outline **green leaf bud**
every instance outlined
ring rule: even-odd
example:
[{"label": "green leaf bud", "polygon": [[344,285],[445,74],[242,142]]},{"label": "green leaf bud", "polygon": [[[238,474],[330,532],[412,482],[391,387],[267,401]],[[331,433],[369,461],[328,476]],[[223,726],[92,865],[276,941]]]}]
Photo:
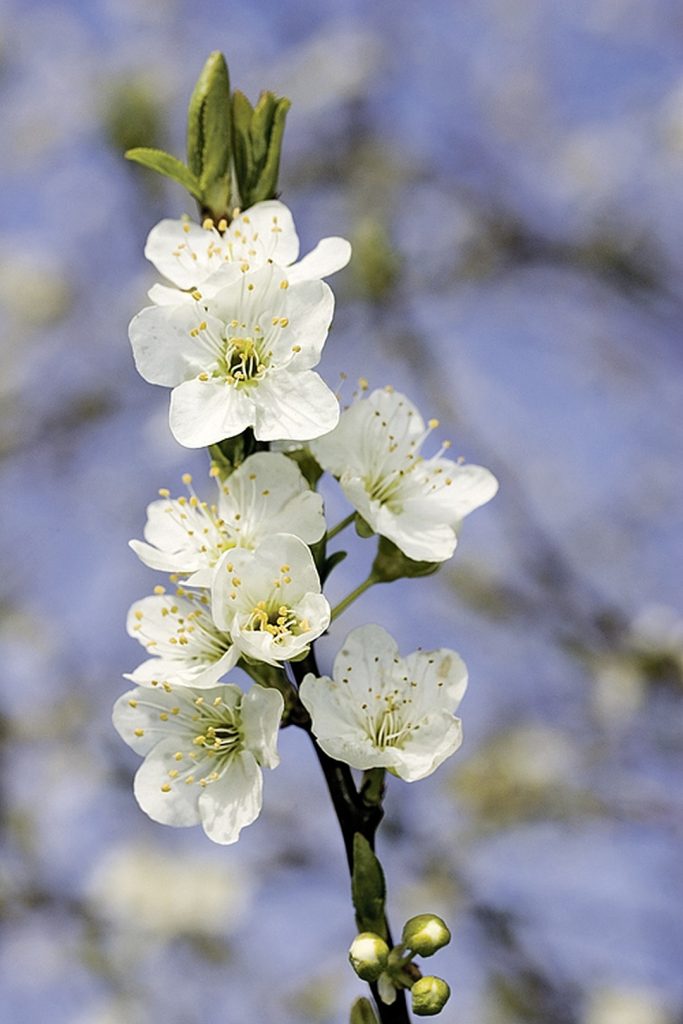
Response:
[{"label": "green leaf bud", "polygon": [[377,980],[387,966],[389,954],[389,948],[385,940],[375,933],[371,932],[361,932],[354,940],[349,950],[349,960],[356,974],[363,980],[368,982]]},{"label": "green leaf bud", "polygon": [[355,833],[353,850],[352,895],[358,929],[378,934],[382,937],[386,938],[386,924],[384,916],[386,889],[383,871],[380,863],[366,838],[359,833]]},{"label": "green leaf bud", "polygon": [[350,1024],[377,1024],[377,1018],[373,1008],[368,999],[361,997],[356,1000],[351,1008]]},{"label": "green leaf bud", "polygon": [[225,57],[218,51],[214,51],[208,58],[193,90],[188,109],[187,134],[187,154],[189,168],[200,183],[202,207],[217,220],[229,213],[230,198],[232,142],[232,112],[229,76]]},{"label": "green leaf bud", "polygon": [[450,997],[450,988],[444,980],[434,976],[425,976],[415,982],[411,989],[412,1009],[417,1016],[427,1016],[439,1014]]},{"label": "green leaf bud", "polygon": [[415,954],[425,957],[431,956],[451,941],[451,934],[444,921],[438,916],[431,914],[422,914],[413,917],[407,921],[403,929],[402,938],[403,944]]}]

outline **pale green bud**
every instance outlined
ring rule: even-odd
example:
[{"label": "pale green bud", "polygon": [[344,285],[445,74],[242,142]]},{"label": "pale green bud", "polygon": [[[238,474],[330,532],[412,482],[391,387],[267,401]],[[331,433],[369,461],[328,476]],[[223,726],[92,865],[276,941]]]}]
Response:
[{"label": "pale green bud", "polygon": [[405,925],[403,929],[402,938],[403,944],[416,954],[426,957],[431,956],[451,941],[451,933],[443,920],[438,916],[431,914],[422,914],[411,918]]},{"label": "pale green bud", "polygon": [[386,942],[378,935],[372,932],[362,932],[354,940],[349,951],[349,959],[356,974],[364,981],[376,981],[387,966],[389,954],[389,948]]},{"label": "pale green bud", "polygon": [[413,984],[411,991],[413,1012],[419,1016],[435,1015],[441,1012],[450,996],[450,988],[444,980],[433,976],[424,976]]}]

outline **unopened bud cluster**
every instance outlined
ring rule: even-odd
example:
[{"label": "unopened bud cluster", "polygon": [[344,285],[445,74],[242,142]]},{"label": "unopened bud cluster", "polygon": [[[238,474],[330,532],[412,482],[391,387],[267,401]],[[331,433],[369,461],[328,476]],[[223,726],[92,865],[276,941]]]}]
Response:
[{"label": "unopened bud cluster", "polygon": [[381,936],[372,932],[363,932],[357,935],[349,949],[349,959],[356,974],[364,981],[377,982],[382,1001],[388,1004],[394,1003],[398,989],[410,989],[413,1012],[419,1016],[435,1015],[441,1012],[450,996],[450,988],[444,980],[434,976],[419,976],[419,969],[411,962],[414,955],[429,957],[448,944],[451,938],[450,930],[441,918],[432,914],[422,914],[412,918],[404,925],[401,943],[391,949]]}]

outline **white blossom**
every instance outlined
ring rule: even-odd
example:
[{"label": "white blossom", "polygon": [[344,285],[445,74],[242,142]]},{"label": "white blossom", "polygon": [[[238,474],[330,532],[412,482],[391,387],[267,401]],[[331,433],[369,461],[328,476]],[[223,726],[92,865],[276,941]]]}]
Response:
[{"label": "white blossom", "polygon": [[275,768],[279,762],[276,747],[279,724],[283,708],[283,698],[278,691],[255,686],[245,695],[233,684],[200,691],[187,687],[137,688],[121,696],[114,706],[113,717],[114,726],[126,743],[146,758],[135,775],[134,792],[140,807],[155,821],[178,827],[190,826],[201,823],[206,834],[216,843],[229,844],[236,841],[242,828],[257,819],[262,805],[262,767]]},{"label": "white blossom", "polygon": [[336,429],[310,444],[311,450],[322,467],[337,477],[347,498],[375,532],[389,539],[409,558],[420,561],[440,562],[452,556],[457,543],[457,530],[462,518],[495,496],[499,484],[492,473],[481,466],[457,463],[442,456],[447,444],[434,456],[426,458],[420,454],[420,447],[439,422],[432,419],[426,427],[416,407],[403,395],[389,388],[374,391],[367,397],[356,402],[343,413]]},{"label": "white blossom", "polygon": [[255,551],[239,548],[227,552],[216,566],[212,591],[212,605],[215,622],[230,633],[234,644],[243,655],[273,665],[296,657],[306,652],[311,642],[324,632],[330,621],[330,606],[321,592],[320,580],[309,548],[296,536],[280,533],[263,542]]},{"label": "white blossom", "polygon": [[146,544],[133,539],[129,544],[143,562],[151,568],[186,576],[185,584],[192,586],[210,586],[215,565],[224,552],[238,546],[253,549],[274,533],[291,533],[310,544],[322,539],[326,527],[321,496],[312,491],[295,462],[279,453],[260,452],[248,457],[225,481],[218,479],[217,468],[210,471],[217,484],[217,501],[210,504],[199,499],[193,489],[191,475],[185,474],[182,479],[188,488],[188,496],[172,499],[167,489],[161,491],[161,498],[148,505],[144,533]]},{"label": "white blossom", "polygon": [[273,264],[241,275],[205,302],[193,301],[182,305],[146,307],[131,322],[129,332],[137,369],[148,382],[171,388],[170,427],[178,442],[190,448],[203,447],[237,435],[250,426],[259,440],[291,439],[308,440],[330,431],[339,420],[338,399],[312,368],[319,362],[333,314],[334,300],[330,289],[323,281],[311,280],[290,284],[283,271]]},{"label": "white blossom", "polygon": [[286,270],[290,283],[327,277],[346,266],[350,259],[351,246],[344,238],[332,237],[322,239],[316,247],[298,262],[299,241],[290,210],[278,200],[267,200],[256,204],[240,214],[229,224],[206,219],[201,226],[187,219],[179,220],[165,219],[153,228],[146,242],[145,255],[163,276],[175,286],[155,285],[148,295],[154,302],[165,305],[185,301],[191,290],[199,289],[207,299],[242,272],[273,263]]},{"label": "white blossom", "polygon": [[458,653],[447,649],[425,652],[417,651],[404,658],[399,657],[397,644],[385,630],[376,625],[366,625],[353,630],[346,639],[334,662],[333,679],[308,674],[301,685],[300,696],[312,719],[312,730],[321,748],[332,757],[358,769],[382,767],[409,782],[427,777],[460,746],[462,738],[461,722],[454,714],[467,686],[467,669]]},{"label": "white blossom", "polygon": [[240,656],[229,635],[216,627],[211,614],[209,595],[205,592],[189,592],[179,588],[182,593],[173,595],[164,594],[161,586],[155,594],[134,603],[127,614],[127,633],[138,640],[151,656],[125,677],[138,684],[149,686],[185,685],[198,688],[211,687],[237,663]]},{"label": "white blossom", "polygon": [[252,879],[239,864],[232,863],[228,871],[211,856],[168,849],[160,843],[134,839],[108,848],[96,863],[86,885],[87,897],[95,913],[123,933],[129,943],[136,940],[149,943],[150,937],[165,940],[184,934],[220,937],[233,930],[242,921],[251,901]]}]

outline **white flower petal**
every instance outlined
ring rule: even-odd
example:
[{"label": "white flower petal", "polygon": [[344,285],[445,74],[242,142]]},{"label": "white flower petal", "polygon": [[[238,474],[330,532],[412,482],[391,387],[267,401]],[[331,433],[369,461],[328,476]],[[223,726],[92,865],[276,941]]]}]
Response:
[{"label": "white flower petal", "polygon": [[264,265],[268,260],[285,268],[296,260],[299,252],[299,241],[291,213],[285,205],[277,200],[267,200],[255,204],[241,213],[230,225],[225,237],[230,244],[233,259],[246,261],[253,267]]},{"label": "white flower petal", "polygon": [[251,751],[259,764],[270,769],[277,767],[280,760],[277,750],[277,742],[279,727],[285,703],[280,692],[274,689],[254,685],[244,697],[242,703],[242,716],[244,739],[247,749]]},{"label": "white flower petal", "polygon": [[192,560],[192,564],[187,565],[190,561],[187,552],[180,552],[176,553],[163,551],[146,543],[134,539],[129,541],[129,546],[143,563],[150,568],[169,573],[181,573],[193,571],[198,561],[197,559]]},{"label": "white flower petal", "polygon": [[[202,371],[206,362],[201,338],[191,337],[190,331],[196,328],[201,318],[195,302],[177,306],[155,306],[147,307],[134,317],[129,326],[129,336],[133,351],[136,367],[143,378],[150,383],[172,387]],[[220,331],[222,324],[209,318],[207,313],[205,319],[212,329]]]},{"label": "white flower petal", "polygon": [[187,381],[174,389],[171,396],[170,413],[170,425],[173,435],[180,444],[190,448],[204,447],[239,434],[254,423],[255,414],[253,401],[246,393],[219,380],[201,381],[197,379]]},{"label": "white flower petal", "polygon": [[198,806],[198,788],[193,785],[188,785],[182,780],[172,780],[169,773],[178,770],[178,763],[175,757],[178,747],[178,740],[173,735],[157,744],[147,755],[146,759],[137,771],[134,782],[134,794],[142,810],[155,821],[176,827],[185,827],[199,824],[200,816]]},{"label": "white flower petal", "polygon": [[[334,311],[334,296],[328,285],[321,281],[311,280],[291,286],[286,293],[286,304],[287,316],[291,325],[291,331],[280,331],[273,349],[278,361],[290,357],[290,367],[299,370],[311,369],[320,361],[322,350],[332,322]],[[295,343],[300,350],[293,357],[289,356]]]},{"label": "white flower petal", "polygon": [[395,773],[405,781],[409,782],[418,781],[434,772],[439,766],[462,745],[462,727],[460,719],[444,712],[432,714],[421,720],[419,730],[411,732],[401,751],[400,762],[394,769]]},{"label": "white flower petal", "polygon": [[203,828],[207,836],[215,842],[226,846],[236,842],[242,828],[252,823],[259,815],[262,804],[262,774],[252,753],[244,751],[233,756],[223,771],[219,779],[207,785],[199,798],[199,812]]},{"label": "white flower petal", "polygon": [[276,533],[292,533],[309,543],[319,540],[324,534],[326,527],[321,496],[311,491],[307,482],[295,462],[283,455],[272,452],[260,452],[249,457],[230,477],[219,491],[219,512],[231,531],[243,546],[255,547],[261,540]]},{"label": "white flower petal", "polygon": [[325,278],[344,268],[348,263],[351,257],[351,246],[348,240],[335,236],[322,239],[311,252],[307,254],[296,264],[288,269],[289,281],[293,283],[305,280]]},{"label": "white flower petal", "polygon": [[256,410],[254,433],[258,440],[277,440],[285,438],[293,440],[308,440],[328,431],[335,425],[339,417],[339,404],[334,394],[314,371],[305,371],[295,374],[283,370],[268,376],[258,385],[260,403]]},{"label": "white flower petal", "polygon": [[143,689],[138,687],[121,695],[114,705],[112,718],[115,729],[126,743],[139,754],[145,755],[158,743],[168,735],[168,728],[158,716],[162,713],[168,714],[176,702],[175,696],[162,689],[156,690]]},{"label": "white flower petal", "polygon": [[214,270],[221,264],[224,255],[221,251],[223,244],[220,234],[214,230],[207,230],[188,220],[183,221],[166,219],[155,226],[149,234],[145,248],[145,255],[165,277],[180,288],[188,289],[198,285]]},{"label": "white flower petal", "polygon": [[176,306],[185,303],[192,303],[193,299],[190,293],[170,286],[157,283],[150,288],[147,293],[148,297],[153,304],[161,306]]}]

